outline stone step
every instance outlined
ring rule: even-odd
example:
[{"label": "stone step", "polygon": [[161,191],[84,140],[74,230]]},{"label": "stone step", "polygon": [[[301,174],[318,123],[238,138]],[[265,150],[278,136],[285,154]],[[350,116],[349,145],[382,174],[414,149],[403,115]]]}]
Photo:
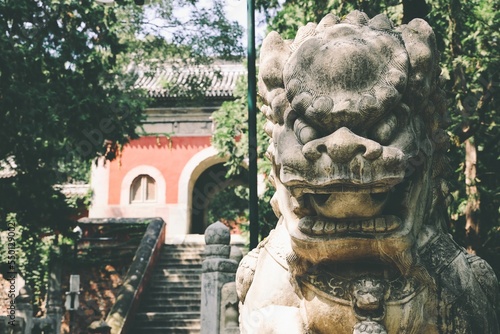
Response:
[{"label": "stone step", "polygon": [[151,290],[147,292],[155,295],[160,294],[165,295],[172,294],[172,296],[175,296],[175,294],[179,294],[183,293],[187,295],[189,293],[196,293],[201,292],[201,285],[193,285],[189,286],[161,286],[151,287]]},{"label": "stone step", "polygon": [[153,291],[156,287],[163,291],[177,289],[187,288],[200,287],[201,285],[201,280],[194,280],[180,281],[170,282],[167,277],[159,277],[156,279],[151,281],[150,287]]},{"label": "stone step", "polygon": [[148,323],[151,324],[161,324],[165,326],[199,326],[200,322],[200,312],[142,312],[136,314],[135,318],[136,324]]},{"label": "stone step", "polygon": [[188,287],[186,291],[184,288],[175,287],[159,286],[155,287],[151,287],[143,294],[144,298],[149,297],[163,296],[167,295],[168,298],[177,299],[181,299],[183,298],[187,300],[201,298],[201,283],[197,283],[200,285]]},{"label": "stone step", "polygon": [[177,251],[171,250],[160,255],[161,258],[166,258],[177,259],[183,257],[200,257],[205,258],[205,254],[203,252],[185,251]]},{"label": "stone step", "polygon": [[151,284],[153,287],[157,285],[161,285],[169,283],[174,283],[175,286],[178,283],[184,283],[182,282],[192,283],[201,281],[201,276],[200,274],[197,279],[195,276],[197,275],[185,275],[190,277],[187,279],[182,279],[182,275],[175,275],[172,280],[169,279],[169,275],[165,275],[160,273],[152,275],[151,278]]},{"label": "stone step", "polygon": [[152,275],[151,278],[152,282],[151,280],[153,286],[160,284],[172,284],[176,285],[179,283],[189,283],[200,282],[201,280],[201,275],[173,275],[173,277],[159,273]]},{"label": "stone step", "polygon": [[154,294],[156,295],[145,296],[145,300],[146,300],[148,304],[153,303],[161,302],[163,304],[161,305],[170,306],[185,306],[183,305],[190,306],[195,305],[199,306],[200,304],[200,295],[193,295],[197,297],[189,298],[184,298],[180,295],[176,298],[174,298],[170,295],[164,296]]},{"label": "stone step", "polygon": [[153,292],[152,290],[147,292],[144,296],[145,300],[146,299],[150,297],[167,298],[173,300],[180,300],[184,299],[186,300],[197,299],[201,300],[201,287],[200,290],[196,291],[165,291]]},{"label": "stone step", "polygon": [[196,257],[192,256],[194,257],[188,257],[168,258],[166,257],[158,259],[158,263],[165,265],[180,263],[188,263],[193,262],[201,264],[202,263],[204,259],[200,256]]},{"label": "stone step", "polygon": [[199,270],[201,273],[202,265],[202,260],[197,263],[192,261],[189,261],[185,263],[175,263],[169,262],[161,263],[161,262],[156,264],[156,269],[152,272],[159,271],[164,269],[171,270],[177,270],[181,269],[188,270]]},{"label": "stone step", "polygon": [[205,253],[204,250],[168,250],[160,253],[160,257],[175,257],[180,255],[191,256],[200,256],[205,257]]},{"label": "stone step", "polygon": [[187,257],[178,256],[180,257],[163,257],[158,259],[158,263],[167,265],[171,263],[186,263],[193,262],[200,263],[200,265],[203,261],[203,258],[200,256],[194,256],[190,257],[186,256]]},{"label": "stone step", "polygon": [[204,255],[205,251],[205,248],[201,248],[197,249],[193,248],[183,248],[185,249],[179,248],[165,248],[160,252],[160,256],[165,256],[171,254],[197,254]]},{"label": "stone step", "polygon": [[183,250],[192,251],[203,250],[206,248],[205,244],[200,244],[192,245],[194,244],[188,245],[187,244],[181,245],[176,245],[166,244],[162,247],[162,251],[175,250]]},{"label": "stone step", "polygon": [[138,329],[134,329],[129,333],[136,334],[173,334],[199,334],[200,330],[199,326],[183,327],[159,327],[147,326],[143,326]]},{"label": "stone step", "polygon": [[156,296],[153,298],[145,298],[144,301],[148,304],[148,308],[147,311],[150,311],[150,306],[154,305],[155,306],[161,305],[162,306],[166,308],[174,308],[180,306],[195,306],[200,307],[200,300],[188,299],[183,299],[179,298],[177,299],[173,299],[168,296],[163,296],[159,295],[161,296]]},{"label": "stone step", "polygon": [[197,285],[195,285],[187,287],[177,286],[169,286],[155,287],[151,287],[151,293],[158,294],[169,294],[193,292],[197,292],[201,291],[201,284]]},{"label": "stone step", "polygon": [[183,265],[195,264],[201,267],[203,260],[204,259],[198,258],[184,258],[180,259],[159,259],[156,263],[163,267],[168,267],[174,265],[182,264]]},{"label": "stone step", "polygon": [[173,265],[177,265],[182,264],[182,265],[187,264],[195,264],[199,266],[203,263],[203,259],[173,259],[175,260],[169,259],[161,259],[156,263],[158,264],[162,267],[167,268]]},{"label": "stone step", "polygon": [[145,301],[148,305],[148,312],[152,311],[157,312],[157,309],[153,310],[149,308],[152,306],[156,307],[160,306],[165,308],[165,312],[178,307],[196,307],[198,308],[191,311],[199,311],[200,305],[200,300],[196,301],[177,299],[178,300],[173,300],[169,298],[163,298],[159,297],[154,299],[145,299]]},{"label": "stone step", "polygon": [[148,301],[148,311],[151,312],[176,312],[174,313],[183,312],[200,312],[200,301],[199,301],[194,305],[180,305],[174,306],[166,304],[161,301],[156,302]]},{"label": "stone step", "polygon": [[201,273],[199,274],[188,274],[180,273],[180,274],[164,272],[158,272],[153,274],[151,278],[157,280],[168,280],[168,282],[177,282],[196,281],[200,281],[201,279]]},{"label": "stone step", "polygon": [[201,285],[200,287],[178,288],[172,288],[162,287],[154,288],[149,291],[147,297],[145,294],[144,298],[154,295],[163,298],[167,299],[172,299],[177,300],[182,299],[183,294],[187,300],[189,299],[188,294],[195,294],[201,292]]},{"label": "stone step", "polygon": [[184,265],[177,268],[163,267],[157,266],[159,267],[155,268],[154,272],[160,272],[168,274],[202,274],[201,266],[197,266],[187,267]]},{"label": "stone step", "polygon": [[189,263],[169,263],[165,262],[164,264],[160,263],[155,264],[159,269],[159,267],[171,270],[177,270],[182,269],[189,270],[187,269],[194,270],[201,270],[202,265],[202,261],[198,262],[200,263],[193,262]]},{"label": "stone step", "polygon": [[164,245],[151,276],[151,280],[145,289],[138,309],[132,324],[130,333],[145,334],[161,333],[166,334],[200,334],[201,281],[202,266],[205,244]]},{"label": "stone step", "polygon": [[[133,334],[149,334],[149,328],[190,328],[193,330],[198,330],[198,334],[201,326],[199,322],[182,321],[176,320],[178,321],[173,321],[162,323],[164,322],[137,322],[131,331],[127,332]],[[165,330],[162,334],[168,334],[173,333],[169,331]]]},{"label": "stone step", "polygon": [[147,297],[144,297],[144,299],[148,304],[151,303],[160,303],[174,307],[174,306],[195,305],[199,305],[200,303],[200,299],[193,296],[189,297],[188,296],[181,298],[172,298],[170,295],[166,294],[154,294],[156,295],[151,295]]}]

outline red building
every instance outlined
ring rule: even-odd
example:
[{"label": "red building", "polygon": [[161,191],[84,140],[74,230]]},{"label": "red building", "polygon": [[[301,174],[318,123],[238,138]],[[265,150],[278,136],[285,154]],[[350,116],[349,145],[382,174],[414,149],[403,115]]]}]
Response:
[{"label": "red building", "polygon": [[[211,115],[224,101],[233,100],[233,91],[238,77],[245,74],[244,66],[235,64],[219,64],[214,68],[196,67],[194,71],[184,70],[177,72],[169,68],[158,71],[154,77],[142,76],[137,82],[138,86],[147,89],[154,100],[152,107],[145,110],[146,118],[139,131],[145,134],[138,139],[133,140],[123,148],[121,155],[113,161],[105,164],[101,161],[92,171],[91,187],[93,192],[93,203],[89,211],[89,218],[130,217],[162,217],[167,223],[167,235],[202,233],[207,225],[206,216],[206,209],[211,198],[216,192],[229,184],[225,177],[224,159],[217,156],[217,152],[211,145],[212,126]],[[206,88],[198,104],[186,98],[186,93],[164,89],[166,82],[178,87],[191,80],[195,71],[199,80]]]}]

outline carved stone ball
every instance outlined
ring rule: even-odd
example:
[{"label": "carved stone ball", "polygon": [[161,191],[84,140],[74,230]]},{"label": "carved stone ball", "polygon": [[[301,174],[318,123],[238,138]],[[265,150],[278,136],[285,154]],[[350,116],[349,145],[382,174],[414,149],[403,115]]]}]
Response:
[{"label": "carved stone ball", "polygon": [[227,245],[230,243],[230,231],[228,227],[221,222],[217,221],[208,227],[205,232],[205,241],[207,245],[216,245],[220,244]]},{"label": "carved stone ball", "polygon": [[387,334],[387,332],[385,328],[380,324],[374,321],[369,320],[365,320],[365,321],[360,322],[355,325],[354,328],[353,334]]}]

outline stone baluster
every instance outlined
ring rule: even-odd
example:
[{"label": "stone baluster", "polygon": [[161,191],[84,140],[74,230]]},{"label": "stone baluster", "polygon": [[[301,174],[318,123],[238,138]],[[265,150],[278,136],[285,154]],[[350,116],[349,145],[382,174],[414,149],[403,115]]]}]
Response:
[{"label": "stone baluster", "polygon": [[50,333],[59,334],[61,331],[61,323],[63,316],[63,306],[61,298],[62,293],[61,286],[61,267],[57,259],[58,255],[58,250],[54,250],[52,254],[52,259],[50,265],[48,284],[47,305],[47,316],[44,322],[40,323],[40,327],[46,330],[50,330]]},{"label": "stone baluster", "polygon": [[16,325],[13,329],[12,334],[31,334],[33,327],[33,309],[31,301],[31,290],[27,284],[19,290],[19,294],[16,298],[16,308],[17,306],[16,315],[16,321],[18,324],[18,328]]},{"label": "stone baluster", "polygon": [[238,262],[230,257],[231,252],[229,228],[220,222],[216,222],[208,227],[205,232],[205,240],[206,244],[205,253],[205,259],[202,265],[201,322],[201,334],[208,334],[239,333],[238,329],[238,322],[236,289],[234,285],[236,271],[238,266]]}]

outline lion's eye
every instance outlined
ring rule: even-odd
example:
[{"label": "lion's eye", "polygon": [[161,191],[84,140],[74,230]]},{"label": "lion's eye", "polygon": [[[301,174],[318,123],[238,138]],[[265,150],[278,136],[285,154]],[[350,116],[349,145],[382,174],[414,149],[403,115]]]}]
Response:
[{"label": "lion's eye", "polygon": [[398,122],[397,118],[394,114],[390,114],[384,119],[375,125],[369,134],[370,139],[372,139],[376,141],[382,145],[388,145],[394,137],[396,130],[398,126]]},{"label": "lion's eye", "polygon": [[318,132],[312,127],[304,122],[299,118],[297,118],[294,123],[294,131],[297,138],[299,140],[301,144],[305,144],[308,142],[318,138],[319,136]]}]

